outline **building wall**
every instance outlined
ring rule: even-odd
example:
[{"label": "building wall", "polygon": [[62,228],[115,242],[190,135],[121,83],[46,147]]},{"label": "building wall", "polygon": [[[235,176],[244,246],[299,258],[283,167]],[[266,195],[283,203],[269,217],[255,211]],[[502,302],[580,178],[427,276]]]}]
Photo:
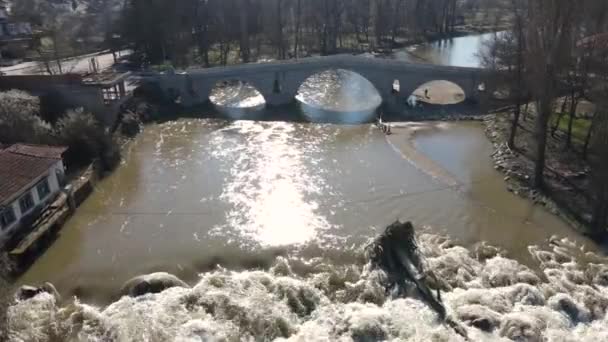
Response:
[{"label": "building wall", "polygon": [[59,96],[71,107],[75,108],[82,107],[93,114],[99,122],[108,127],[113,127],[118,116],[119,106],[111,106],[105,104],[101,88],[83,84],[82,77],[74,74],[66,74],[64,75],[28,75],[2,76],[0,79],[0,90],[3,91],[14,89],[22,90],[30,93],[35,96],[42,96],[50,94],[54,96]]},{"label": "building wall", "polygon": [[[18,227],[22,218],[40,206],[44,205],[55,198],[55,197],[61,190],[61,182],[57,174],[63,176],[64,172],[64,166],[62,161],[59,161],[50,168],[47,174],[26,187],[22,191],[18,197],[14,200],[10,206],[13,210],[16,220],[13,224],[0,230],[0,240],[3,240],[12,234]],[[28,192],[31,193],[34,201],[34,206],[24,213],[22,212],[18,201]],[[50,192],[46,198],[40,198],[36,187],[45,177],[48,181]]]}]

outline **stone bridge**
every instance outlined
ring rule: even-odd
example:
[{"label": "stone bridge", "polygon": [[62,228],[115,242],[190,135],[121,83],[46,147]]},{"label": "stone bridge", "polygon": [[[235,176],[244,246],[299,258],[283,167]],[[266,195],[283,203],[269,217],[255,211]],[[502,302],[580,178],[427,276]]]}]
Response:
[{"label": "stone bridge", "polygon": [[[480,95],[478,89],[485,71],[477,68],[454,67],[412,63],[385,59],[362,57],[347,55],[337,55],[333,56],[302,58],[302,59],[201,69],[190,69],[184,72],[158,75],[159,86],[168,94],[179,96],[183,105],[188,106],[202,104],[208,101],[212,90],[219,81],[238,80],[250,83],[264,96],[267,105],[274,106],[286,105],[293,102],[301,84],[312,75],[331,69],[343,69],[355,72],[370,81],[380,93],[384,107],[397,109],[405,104],[408,97],[423,84],[435,80],[445,80],[455,83],[463,89],[467,100],[478,101]],[[400,92],[394,91],[393,84],[398,79]]]}]

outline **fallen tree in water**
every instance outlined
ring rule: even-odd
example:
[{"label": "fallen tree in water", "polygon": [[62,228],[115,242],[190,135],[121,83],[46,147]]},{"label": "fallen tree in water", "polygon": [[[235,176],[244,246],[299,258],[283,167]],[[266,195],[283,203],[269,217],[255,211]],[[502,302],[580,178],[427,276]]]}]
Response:
[{"label": "fallen tree in water", "polygon": [[[367,250],[368,257],[373,266],[378,268],[386,273],[388,280],[386,287],[387,291],[397,297],[414,297],[423,301],[436,312],[440,320],[452,327],[459,334],[466,337],[466,330],[447,316],[445,307],[441,299],[441,293],[438,285],[439,281],[432,271],[425,269],[416,241],[414,228],[411,222],[402,223],[398,221],[387,227],[384,233],[374,240]],[[436,296],[432,291],[436,290]]]}]

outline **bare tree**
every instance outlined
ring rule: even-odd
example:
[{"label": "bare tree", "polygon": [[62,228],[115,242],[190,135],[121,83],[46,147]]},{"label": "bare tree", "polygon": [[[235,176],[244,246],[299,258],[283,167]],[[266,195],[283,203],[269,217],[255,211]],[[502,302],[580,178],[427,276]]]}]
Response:
[{"label": "bare tree", "polygon": [[521,108],[524,102],[525,98],[524,94],[527,87],[524,77],[525,62],[524,58],[525,50],[525,34],[524,19],[526,9],[522,0],[511,0],[510,5],[510,10],[513,15],[513,23],[512,30],[499,34],[495,34],[492,40],[488,41],[480,54],[481,64],[488,69],[495,71],[493,79],[488,81],[495,83],[491,88],[502,85],[507,87],[511,98],[515,104],[514,108],[512,121],[508,141],[508,146],[512,149],[516,148],[515,142],[521,114]]},{"label": "bare tree", "polygon": [[592,168],[592,177],[591,175],[593,194],[593,207],[592,234],[599,238],[603,238],[606,234],[606,229],[608,226],[608,157],[605,152],[608,151],[608,107],[604,101],[602,101],[601,110],[595,115],[593,124],[596,134],[593,134],[591,145],[592,154],[590,161]]},{"label": "bare tree", "polygon": [[241,59],[243,63],[248,63],[250,60],[250,49],[249,26],[249,19],[248,21],[250,6],[250,0],[243,0],[239,7],[240,25],[240,31],[241,35],[240,40],[240,51]]},{"label": "bare tree", "polygon": [[546,158],[547,126],[553,110],[554,100],[557,93],[557,81],[564,68],[565,60],[569,54],[571,32],[577,5],[567,0],[528,0],[528,8],[526,38],[526,71],[533,94],[537,104],[537,111],[535,127],[535,138],[536,142],[535,161],[534,184],[535,188],[544,188],[544,173]]},{"label": "bare tree", "polygon": [[299,54],[299,47],[301,31],[302,8],[302,0],[296,0],[297,2],[296,8],[295,11],[295,18],[294,41],[294,45],[293,56],[294,58],[298,58]]}]

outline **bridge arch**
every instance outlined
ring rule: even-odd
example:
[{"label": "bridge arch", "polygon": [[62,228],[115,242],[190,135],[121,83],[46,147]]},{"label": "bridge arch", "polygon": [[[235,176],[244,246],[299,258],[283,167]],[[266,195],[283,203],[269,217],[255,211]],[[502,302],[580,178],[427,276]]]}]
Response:
[{"label": "bridge arch", "polygon": [[417,101],[434,105],[452,105],[461,103],[466,100],[468,95],[466,92],[464,87],[455,82],[447,80],[431,80],[420,85],[410,94],[402,94],[405,96],[412,96],[416,97]]},{"label": "bridge arch", "polygon": [[315,105],[319,104],[326,109],[334,111],[342,111],[373,110],[381,105],[382,101],[382,95],[376,84],[362,73],[357,72],[356,69],[334,68],[312,71],[308,76],[304,77],[298,86],[294,97],[301,102],[308,104]]},{"label": "bridge arch", "polygon": [[222,79],[215,82],[208,95],[208,98],[211,103],[217,107],[222,107],[228,109],[260,109],[264,107],[266,103],[266,100],[263,94],[255,84],[249,80],[237,78],[230,78],[228,79]]},{"label": "bridge arch", "polygon": [[303,113],[308,120],[313,121],[344,123],[353,123],[368,122],[374,119],[377,108],[381,106],[383,100],[382,95],[373,82],[363,75],[351,69],[337,68],[330,68],[313,72],[301,81],[294,97],[300,104]]}]

